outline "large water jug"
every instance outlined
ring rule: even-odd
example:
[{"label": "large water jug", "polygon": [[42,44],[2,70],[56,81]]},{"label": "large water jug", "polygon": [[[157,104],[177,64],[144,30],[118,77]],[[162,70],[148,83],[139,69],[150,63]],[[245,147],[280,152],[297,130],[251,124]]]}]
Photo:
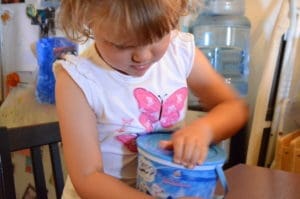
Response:
[{"label": "large water jug", "polygon": [[[220,1],[214,0],[209,1],[205,0],[206,6],[201,14],[196,19],[191,27],[191,31],[195,37],[196,46],[200,48],[211,62],[216,71],[223,75],[226,82],[236,88],[236,89],[242,96],[246,96],[248,92],[248,82],[249,70],[248,66],[249,62],[249,45],[250,21],[243,15],[244,11],[242,6],[244,1],[235,1],[239,3],[234,5],[235,0],[218,0]],[[232,3],[227,5],[226,2]]]}]

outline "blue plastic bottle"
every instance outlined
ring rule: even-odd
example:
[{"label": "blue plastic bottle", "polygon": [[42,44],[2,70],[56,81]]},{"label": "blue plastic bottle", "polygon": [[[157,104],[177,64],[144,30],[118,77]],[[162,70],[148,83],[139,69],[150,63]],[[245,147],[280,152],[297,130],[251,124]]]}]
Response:
[{"label": "blue plastic bottle", "polygon": [[44,37],[39,40],[36,45],[37,53],[37,58],[39,67],[37,79],[36,91],[35,93],[37,101],[41,103],[55,104],[55,79],[54,74],[52,70],[52,66],[55,60],[60,57],[61,54],[70,52],[76,54],[78,50],[77,49],[77,44],[74,43],[63,37]]},{"label": "blue plastic bottle", "polygon": [[249,60],[249,49],[250,21],[243,15],[244,11],[244,2],[241,0],[226,0],[213,0],[209,1],[205,0],[206,6],[204,10],[197,18],[191,27],[191,31],[195,37],[196,46],[200,48],[208,58],[215,69],[218,72],[224,77],[226,82],[234,87],[242,96],[246,96],[248,92]]}]

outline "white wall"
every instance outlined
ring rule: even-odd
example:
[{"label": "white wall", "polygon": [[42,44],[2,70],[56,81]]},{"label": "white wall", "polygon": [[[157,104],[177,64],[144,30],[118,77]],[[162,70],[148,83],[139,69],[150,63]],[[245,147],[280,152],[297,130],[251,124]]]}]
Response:
[{"label": "white wall", "polygon": [[[266,62],[266,58],[268,55],[270,44],[271,35],[274,27],[275,21],[279,11],[282,0],[245,0],[245,14],[249,19],[251,23],[250,44],[250,62],[249,66],[250,68],[250,72],[249,83],[250,81],[249,90],[249,102],[254,103],[256,98],[257,92],[259,85],[265,66]],[[253,106],[253,104],[250,105]]]},{"label": "white wall", "polygon": [[[285,119],[280,121],[280,113],[282,106],[280,99],[276,101],[275,113],[272,122],[264,122],[265,112],[259,110],[266,108],[265,105],[268,101],[268,90],[271,84],[271,74],[269,80],[267,74],[273,70],[268,70],[269,68],[273,68],[277,61],[277,57],[276,50],[273,50],[273,47],[280,44],[281,35],[273,38],[274,27],[279,33],[283,30],[287,30],[290,23],[289,15],[289,11],[283,12],[279,12],[282,4],[284,3],[289,4],[290,0],[246,0],[246,15],[250,20],[252,25],[251,32],[250,68],[250,84],[249,88],[250,92],[249,101],[252,113],[255,111],[255,117],[251,117],[250,123],[251,131],[248,150],[247,164],[256,164],[260,147],[263,127],[273,127],[271,132],[273,136],[270,138],[272,143],[269,142],[269,161],[270,159],[270,146],[274,148],[274,138],[280,126],[281,125],[281,129],[293,127],[289,124],[290,120],[290,115],[284,115]],[[284,81],[288,82],[291,77],[292,79],[291,90],[291,94],[299,91],[295,90],[297,86],[297,73],[299,77],[299,64],[297,61],[297,55],[299,51],[299,45],[295,44],[296,49],[290,52],[294,54],[293,60],[283,66],[284,68],[281,75],[284,79],[283,84],[283,89],[279,89],[279,94],[286,91],[288,88]],[[294,65],[294,71],[292,75],[286,75],[285,73],[290,70],[288,65]],[[279,14],[283,16],[280,21],[280,23],[275,26],[275,22],[277,19]],[[257,105],[261,103],[260,107],[256,107],[253,105]],[[294,1],[300,4],[299,0]],[[283,120],[285,124],[281,124],[280,124]],[[257,125],[251,126],[251,124],[259,124]],[[264,114],[256,114],[260,112]],[[262,76],[265,79],[262,81]],[[284,13],[283,15],[279,13]]]}]

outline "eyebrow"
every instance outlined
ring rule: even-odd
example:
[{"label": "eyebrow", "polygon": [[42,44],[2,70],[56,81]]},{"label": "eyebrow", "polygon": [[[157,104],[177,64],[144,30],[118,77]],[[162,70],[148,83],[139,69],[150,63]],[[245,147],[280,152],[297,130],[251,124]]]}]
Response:
[{"label": "eyebrow", "polygon": [[123,43],[117,44],[119,43],[115,43],[112,41],[106,40],[104,39],[103,41],[116,46],[125,47],[136,47],[139,45],[125,44],[127,43],[121,44]]}]

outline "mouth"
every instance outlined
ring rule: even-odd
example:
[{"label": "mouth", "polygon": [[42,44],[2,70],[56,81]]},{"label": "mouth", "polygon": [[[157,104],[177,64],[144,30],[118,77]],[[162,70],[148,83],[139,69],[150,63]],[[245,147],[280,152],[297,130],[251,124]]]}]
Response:
[{"label": "mouth", "polygon": [[132,65],[131,67],[135,69],[135,70],[142,71],[143,71],[149,68],[151,64],[144,64],[142,65]]}]

